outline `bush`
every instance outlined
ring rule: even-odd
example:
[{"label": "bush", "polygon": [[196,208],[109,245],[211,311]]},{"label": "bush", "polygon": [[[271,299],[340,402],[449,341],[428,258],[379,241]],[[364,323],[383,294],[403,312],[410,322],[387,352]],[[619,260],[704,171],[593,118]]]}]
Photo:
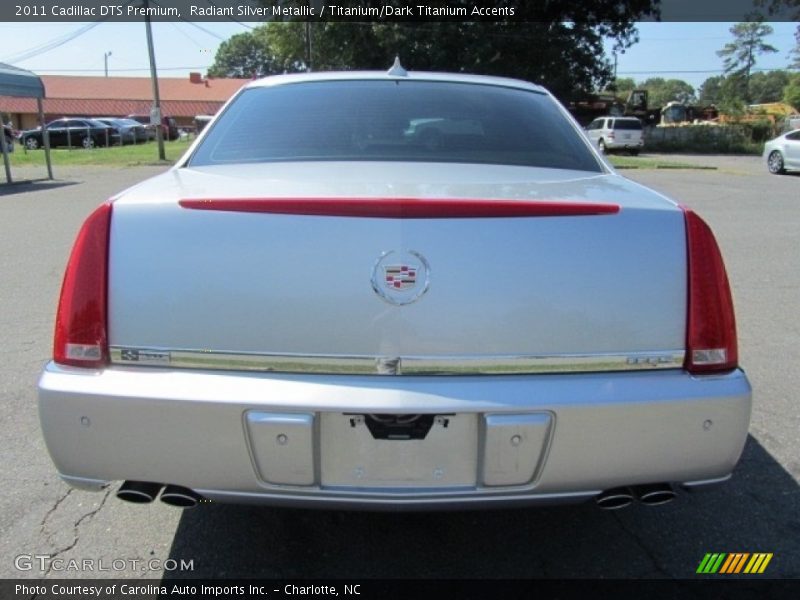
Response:
[{"label": "bush", "polygon": [[[754,132],[757,128],[758,136],[764,135],[764,129],[760,122],[743,125],[721,126],[700,124],[675,127],[654,127],[645,129],[645,147],[646,151],[665,152],[722,153],[761,154],[763,140],[755,140]],[[766,120],[767,130],[771,131],[771,124]],[[758,128],[752,127],[758,123]]]},{"label": "bush", "polygon": [[740,124],[749,133],[750,141],[758,143],[762,143],[770,139],[774,136],[773,125],[768,119],[762,119],[762,120]]}]

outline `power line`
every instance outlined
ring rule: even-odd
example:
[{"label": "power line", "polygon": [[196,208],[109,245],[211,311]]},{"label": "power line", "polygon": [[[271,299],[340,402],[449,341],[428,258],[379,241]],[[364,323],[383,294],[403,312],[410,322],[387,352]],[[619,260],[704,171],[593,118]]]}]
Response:
[{"label": "power line", "polygon": [[[49,73],[72,72],[81,73],[104,72],[104,68],[85,68],[83,69],[45,69]],[[207,65],[203,66],[192,66],[170,67],[159,67],[158,71],[194,70],[208,69]],[[109,73],[116,72],[126,72],[149,71],[149,67],[141,67],[139,68],[119,68],[113,69],[109,68]]]},{"label": "power line", "polygon": [[[112,15],[106,17],[85,25],[77,30],[54,39],[50,41],[3,59],[4,62],[12,64],[30,59],[55,49],[77,38],[86,33],[95,27],[107,21]],[[128,0],[123,7],[131,4],[134,0]]]},{"label": "power line", "polygon": [[[727,72],[723,69],[707,69],[703,70],[656,70],[634,71],[618,71],[618,75],[665,74],[685,74],[722,73]],[[750,70],[754,72],[788,71],[788,69],[778,67],[774,68],[764,68],[756,67]]]},{"label": "power line", "polygon": [[88,24],[70,33],[40,45],[3,59],[3,62],[11,64],[29,59],[47,52],[65,44],[88,32],[88,31],[101,24],[104,21],[97,21]]},{"label": "power line", "polygon": [[204,46],[195,40],[195,39],[178,27],[176,23],[169,21],[169,23],[174,29],[180,33],[195,45],[200,48],[204,48]]},{"label": "power line", "polygon": [[223,37],[205,28],[194,22],[187,20],[182,17],[178,18],[183,22],[194,27],[199,30],[221,41],[226,41],[226,38]]},{"label": "power line", "polygon": [[[203,32],[221,41],[225,41],[225,38],[201,26],[194,22],[188,20],[182,17],[178,16],[178,19],[183,22],[194,27]],[[158,7],[165,8],[155,0],[149,0]]]}]

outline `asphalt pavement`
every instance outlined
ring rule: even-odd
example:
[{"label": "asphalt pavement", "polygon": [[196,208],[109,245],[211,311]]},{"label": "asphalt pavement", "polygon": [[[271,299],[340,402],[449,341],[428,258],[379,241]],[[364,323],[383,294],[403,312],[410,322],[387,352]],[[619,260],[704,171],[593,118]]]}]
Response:
[{"label": "asphalt pavement", "polygon": [[[800,268],[800,176],[769,176],[757,157],[670,157],[670,160],[716,166],[717,170],[624,170],[623,175],[660,190],[696,209],[712,226],[721,245],[733,287],[739,331],[740,359],[754,386],[754,413],[744,455],[730,483],[706,493],[680,494],[676,501],[661,507],[634,505],[621,511],[601,511],[591,504],[547,508],[439,513],[372,513],[296,510],[212,504],[185,511],[159,504],[133,505],[116,500],[111,489],[96,494],[71,489],[58,479],[42,440],[38,422],[35,387],[40,370],[51,354],[53,319],[63,271],[76,231],[93,208],[116,191],[163,170],[146,167],[123,169],[88,168],[56,169],[57,181],[0,186],[0,452],[0,578],[35,577],[160,577],[401,578],[529,578],[534,577],[691,578],[706,552],[768,552],[774,555],[766,574],[780,578],[800,578],[800,374]],[[124,568],[90,572],[47,570],[32,555],[95,561],[94,567],[126,564]],[[168,570],[160,566],[179,567],[182,560],[193,568]],[[42,175],[24,170],[17,177]]]}]

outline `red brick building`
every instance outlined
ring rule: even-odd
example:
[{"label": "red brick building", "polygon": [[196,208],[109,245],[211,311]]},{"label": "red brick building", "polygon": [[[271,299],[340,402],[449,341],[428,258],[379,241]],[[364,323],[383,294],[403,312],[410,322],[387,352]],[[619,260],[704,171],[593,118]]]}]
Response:
[{"label": "red brick building", "polygon": [[[107,77],[40,75],[46,94],[43,104],[46,122],[61,117],[124,116],[130,114],[149,114],[153,100],[151,80],[147,77]],[[228,79],[204,78],[198,73],[192,73],[188,78],[159,78],[159,91],[163,116],[174,117],[180,126],[192,126],[195,115],[213,115],[248,79]],[[30,98],[20,98],[0,95],[0,113],[8,113],[16,129],[30,129],[38,126],[36,99]]]}]

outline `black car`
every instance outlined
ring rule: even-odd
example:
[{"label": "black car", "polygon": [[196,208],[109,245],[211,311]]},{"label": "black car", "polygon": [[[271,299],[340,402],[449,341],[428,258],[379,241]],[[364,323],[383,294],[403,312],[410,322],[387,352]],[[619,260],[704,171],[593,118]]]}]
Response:
[{"label": "black car", "polygon": [[[119,134],[116,129],[94,119],[80,118],[63,118],[52,121],[46,125],[49,136],[50,147],[67,146],[78,146],[86,148],[91,148],[97,146],[105,146],[119,143]],[[23,131],[20,140],[27,148],[32,150],[42,147],[44,144],[42,127],[34,130]]]}]

